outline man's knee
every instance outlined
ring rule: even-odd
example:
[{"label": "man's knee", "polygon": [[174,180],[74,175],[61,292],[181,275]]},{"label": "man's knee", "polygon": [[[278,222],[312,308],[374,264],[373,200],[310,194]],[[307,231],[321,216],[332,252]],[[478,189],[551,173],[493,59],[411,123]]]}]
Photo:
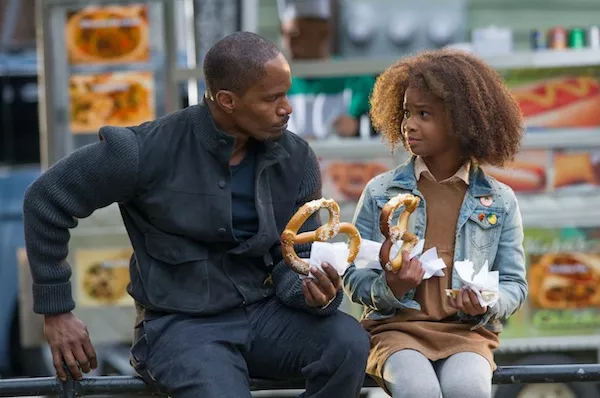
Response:
[{"label": "man's knee", "polygon": [[364,372],[364,368],[370,351],[370,339],[368,334],[359,322],[350,316],[345,314],[339,314],[336,327],[337,334],[331,336],[328,348],[336,360],[339,366],[346,364],[351,365],[351,368],[360,369],[359,372]]}]

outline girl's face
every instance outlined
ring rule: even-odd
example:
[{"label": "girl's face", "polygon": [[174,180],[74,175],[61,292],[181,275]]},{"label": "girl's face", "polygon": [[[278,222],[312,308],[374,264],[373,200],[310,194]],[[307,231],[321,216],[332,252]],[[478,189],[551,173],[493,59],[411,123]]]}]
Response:
[{"label": "girl's face", "polygon": [[418,88],[410,87],[405,91],[404,101],[403,104],[404,116],[402,124],[402,130],[411,152],[417,156],[426,157],[437,157],[452,154],[460,157],[460,149],[457,140],[449,134],[449,119],[443,101],[442,101],[429,92]]}]

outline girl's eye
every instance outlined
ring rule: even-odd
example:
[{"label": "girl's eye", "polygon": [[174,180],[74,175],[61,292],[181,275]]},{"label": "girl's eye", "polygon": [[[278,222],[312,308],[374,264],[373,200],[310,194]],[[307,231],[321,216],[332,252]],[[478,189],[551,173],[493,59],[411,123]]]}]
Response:
[{"label": "girl's eye", "polygon": [[421,111],[421,115],[422,117],[426,117],[429,116],[429,113],[425,111]]}]

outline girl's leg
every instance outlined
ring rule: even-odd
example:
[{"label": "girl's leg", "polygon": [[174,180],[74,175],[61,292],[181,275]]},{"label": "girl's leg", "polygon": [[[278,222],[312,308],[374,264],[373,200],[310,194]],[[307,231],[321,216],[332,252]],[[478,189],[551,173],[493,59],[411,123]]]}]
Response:
[{"label": "girl's leg", "polygon": [[383,375],[386,386],[391,393],[393,398],[441,398],[441,389],[433,366],[429,360],[418,351],[406,349],[392,354],[389,359],[385,362],[383,370]]},{"label": "girl's leg", "polygon": [[444,398],[480,398],[491,397],[492,383],[492,371],[489,362],[482,356],[478,354],[470,352],[462,352],[451,356],[446,359],[438,361],[434,364]]}]

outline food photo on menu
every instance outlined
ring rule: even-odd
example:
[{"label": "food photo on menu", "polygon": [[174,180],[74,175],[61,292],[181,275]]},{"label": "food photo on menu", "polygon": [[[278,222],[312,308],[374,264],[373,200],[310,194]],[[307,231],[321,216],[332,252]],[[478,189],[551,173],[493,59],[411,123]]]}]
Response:
[{"label": "food photo on menu", "polygon": [[571,189],[575,188],[585,190],[592,190],[600,188],[600,148],[589,150],[557,150],[553,151],[553,172],[552,185],[555,190],[560,189]]},{"label": "food photo on menu", "polygon": [[132,249],[99,249],[97,250],[78,250],[75,254],[75,262],[77,286],[77,304],[82,307],[125,306],[133,305],[133,301],[127,292],[127,286],[130,280],[129,273],[129,262],[132,253]]},{"label": "food photo on menu", "polygon": [[504,167],[488,166],[483,167],[487,174],[501,182],[505,183],[518,193],[537,193],[546,191],[551,153],[547,150],[526,150],[520,152],[512,162],[508,162]]},{"label": "food photo on menu", "polygon": [[344,201],[358,201],[365,187],[370,180],[378,175],[394,168],[395,166],[393,158],[377,158],[370,161],[358,160],[349,160],[335,159],[321,160],[320,163],[323,185],[323,192],[326,197],[332,197]]},{"label": "food photo on menu", "polygon": [[117,73],[107,73],[72,75],[69,80],[70,129],[73,134],[80,134],[93,133],[103,126],[107,125],[118,126],[128,126],[140,124],[155,118],[154,89],[154,78],[152,72],[119,72]]},{"label": "food photo on menu", "polygon": [[92,6],[68,13],[65,33],[68,58],[71,65],[146,62],[150,61],[150,47],[147,5],[132,5],[122,6]]},{"label": "food photo on menu", "polygon": [[504,78],[513,96],[520,106],[528,128],[533,129],[590,127],[600,126],[600,72],[600,67],[586,67],[584,68],[559,68],[512,70],[504,73]]}]

